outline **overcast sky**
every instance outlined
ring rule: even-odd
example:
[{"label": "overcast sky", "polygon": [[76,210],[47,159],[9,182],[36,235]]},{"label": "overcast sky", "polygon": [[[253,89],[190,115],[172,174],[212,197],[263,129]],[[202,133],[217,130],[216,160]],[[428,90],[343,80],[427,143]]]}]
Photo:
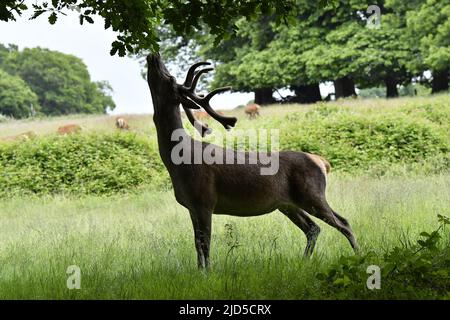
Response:
[{"label": "overcast sky", "polygon": [[[147,84],[141,77],[141,70],[138,62],[127,57],[109,56],[111,44],[115,39],[115,33],[110,30],[104,30],[101,18],[96,19],[94,24],[88,24],[80,25],[77,13],[73,12],[65,16],[60,16],[55,26],[50,25],[44,15],[35,20],[28,20],[29,14],[26,14],[15,22],[0,22],[0,43],[7,44],[11,43],[18,45],[21,50],[26,47],[34,47],[38,46],[74,55],[82,59],[87,66],[94,81],[105,80],[110,82],[114,90],[113,98],[117,105],[114,114],[133,113],[148,113],[152,112],[151,98]],[[217,109],[229,109],[245,103],[254,98],[252,94],[238,94],[224,94],[216,97],[211,104]]]}]

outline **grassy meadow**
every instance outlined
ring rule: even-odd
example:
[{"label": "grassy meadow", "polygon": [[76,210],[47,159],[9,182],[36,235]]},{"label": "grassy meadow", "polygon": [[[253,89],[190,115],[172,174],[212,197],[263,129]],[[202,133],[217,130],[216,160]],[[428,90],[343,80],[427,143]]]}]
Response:
[{"label": "grassy meadow", "polygon": [[[332,265],[339,264],[342,256],[353,256],[350,246],[339,232],[315,218],[322,229],[313,258],[306,260],[301,257],[306,241],[302,232],[279,212],[259,217],[245,218],[226,216],[214,216],[211,250],[212,269],[208,272],[197,271],[192,227],[187,210],[177,204],[171,190],[143,184],[132,190],[108,194],[57,193],[53,194],[4,193],[0,200],[0,299],[299,299],[361,298],[365,299],[434,298],[432,286],[423,290],[405,290],[405,294],[383,290],[385,272],[381,269],[381,290],[369,291],[365,282],[354,283],[352,288],[337,285],[333,290],[316,276],[320,273],[326,273]],[[331,172],[327,192],[330,205],[350,221],[361,247],[361,256],[371,253],[363,265],[382,264],[382,257],[396,247],[409,248],[415,244],[421,232],[431,232],[438,228],[437,214],[450,216],[450,178],[446,149],[440,148],[440,154],[435,157],[427,151],[425,159],[417,159],[412,167],[406,161],[390,162],[374,174],[371,169],[337,170]],[[405,98],[389,100],[346,100],[306,107],[295,105],[266,107],[257,121],[248,120],[241,109],[225,112],[238,116],[241,127],[257,127],[282,126],[284,119],[302,117],[305,124],[316,120],[316,113],[325,114],[343,111],[366,117],[381,117],[401,111],[403,116],[435,128],[438,136],[448,137],[449,94],[435,97]],[[34,130],[39,138],[24,143],[36,144],[54,134],[58,126],[73,123],[82,125],[85,133],[114,134],[114,116],[72,116],[58,118],[17,121],[13,120],[0,124],[0,138]],[[155,130],[150,116],[127,116],[132,130],[138,135],[147,135],[154,142]],[[69,276],[66,271],[73,264],[81,269],[81,289],[68,290],[66,283]],[[450,230],[449,226],[442,228],[438,252],[447,252],[450,245]],[[443,270],[439,275],[445,289],[450,287],[450,275]],[[435,105],[448,107],[429,113],[426,109]],[[331,148],[329,154],[339,160],[339,155]],[[450,258],[446,257],[446,262],[450,267]],[[218,126],[210,121],[213,127],[219,130]]]},{"label": "grassy meadow", "polygon": [[[110,198],[88,197],[77,199],[62,196],[24,199],[20,198],[1,200],[2,215],[0,219],[0,299],[36,298],[41,299],[253,299],[310,299],[333,298],[330,294],[321,290],[315,275],[343,255],[353,255],[350,247],[344,237],[334,229],[318,221],[322,229],[314,256],[309,261],[301,258],[306,241],[301,231],[278,211],[262,217],[246,218],[213,216],[212,269],[208,274],[197,271],[192,228],[188,212],[175,203],[173,195],[169,192],[145,191],[135,195],[123,195]],[[351,222],[363,252],[374,251],[380,255],[396,246],[415,240],[420,232],[434,230],[437,225],[436,214],[448,212],[450,179],[448,175],[434,177],[390,179],[386,180],[361,178],[331,177],[328,195],[330,203]],[[75,264],[81,268],[81,290],[68,290],[66,268]],[[361,291],[369,292],[361,282]]]}]

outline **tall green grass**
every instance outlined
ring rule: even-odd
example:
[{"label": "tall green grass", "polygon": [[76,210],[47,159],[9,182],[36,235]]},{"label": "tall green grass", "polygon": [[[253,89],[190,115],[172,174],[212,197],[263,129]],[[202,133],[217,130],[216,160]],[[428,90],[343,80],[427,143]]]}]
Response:
[{"label": "tall green grass", "polygon": [[[342,255],[353,255],[350,246],[339,232],[319,221],[322,230],[312,260],[301,259],[306,240],[302,232],[278,211],[262,217],[244,218],[221,216],[213,216],[212,269],[208,274],[197,270],[192,228],[188,212],[175,202],[173,195],[169,192],[145,191],[139,194],[118,195],[111,197],[88,196],[81,198],[59,196],[53,197],[18,197],[0,200],[0,299],[85,299],[89,298],[152,299],[310,299],[335,298],[334,294],[325,290],[315,275],[324,271]],[[420,232],[434,230],[437,225],[436,214],[448,214],[450,202],[450,175],[442,175],[426,177],[382,179],[331,175],[327,196],[333,208],[350,220],[364,254],[372,250],[379,256],[396,246],[402,246],[416,239]],[[71,264],[81,267],[81,290],[70,290],[66,287],[67,269]],[[444,246],[450,245],[450,232],[446,229]]]}]

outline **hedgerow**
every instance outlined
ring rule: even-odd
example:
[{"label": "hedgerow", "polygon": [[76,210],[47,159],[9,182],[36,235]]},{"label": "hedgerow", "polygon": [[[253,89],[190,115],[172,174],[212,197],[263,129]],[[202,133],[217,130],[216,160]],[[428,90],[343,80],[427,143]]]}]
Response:
[{"label": "hedgerow", "polygon": [[[374,112],[365,114],[350,108],[321,104],[305,112],[295,112],[283,117],[278,116],[261,118],[256,121],[243,121],[240,127],[251,126],[257,128],[280,129],[280,149],[311,152],[324,156],[331,164],[334,172],[382,176],[388,174],[436,173],[447,172],[450,166],[448,121],[450,112],[449,106],[441,103],[437,108],[432,104],[405,106],[389,112]],[[0,197],[16,194],[55,194],[60,193],[83,194],[107,194],[135,190],[142,186],[162,189],[171,187],[169,176],[159,157],[155,136],[132,133],[116,132],[114,133],[85,133],[63,137],[59,136],[47,136],[23,142],[7,143],[0,144]]]},{"label": "hedgerow", "polygon": [[125,190],[130,190],[145,184],[160,188],[168,185],[168,179],[157,152],[147,139],[129,133],[118,133],[114,134],[86,134],[66,136],[52,136],[19,143],[0,145],[0,196],[28,193],[33,194],[49,194],[62,193],[85,194],[109,194]]}]

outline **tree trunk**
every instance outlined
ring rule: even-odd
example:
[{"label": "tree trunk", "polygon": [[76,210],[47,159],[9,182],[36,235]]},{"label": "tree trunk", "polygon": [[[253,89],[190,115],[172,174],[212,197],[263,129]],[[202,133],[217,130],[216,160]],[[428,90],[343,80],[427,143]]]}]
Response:
[{"label": "tree trunk", "polygon": [[295,96],[293,100],[294,102],[303,103],[314,103],[322,100],[319,84],[317,83],[318,84],[306,85],[302,85],[294,86],[290,87],[295,91]]},{"label": "tree trunk", "polygon": [[259,89],[255,89],[255,103],[259,105],[266,105],[271,104],[275,102],[275,100],[273,97],[273,90],[270,88],[261,88]]},{"label": "tree trunk", "polygon": [[343,98],[352,96],[356,96],[355,86],[353,81],[350,77],[346,76],[338,79],[334,81],[335,93],[335,99]]},{"label": "tree trunk", "polygon": [[398,97],[398,95],[397,82],[395,78],[391,76],[387,76],[385,79],[386,91],[386,97],[389,98]]},{"label": "tree trunk", "polygon": [[446,91],[450,90],[449,89],[449,69],[445,69],[447,70],[433,71],[432,73],[433,77],[432,82],[432,93],[436,93]]}]

